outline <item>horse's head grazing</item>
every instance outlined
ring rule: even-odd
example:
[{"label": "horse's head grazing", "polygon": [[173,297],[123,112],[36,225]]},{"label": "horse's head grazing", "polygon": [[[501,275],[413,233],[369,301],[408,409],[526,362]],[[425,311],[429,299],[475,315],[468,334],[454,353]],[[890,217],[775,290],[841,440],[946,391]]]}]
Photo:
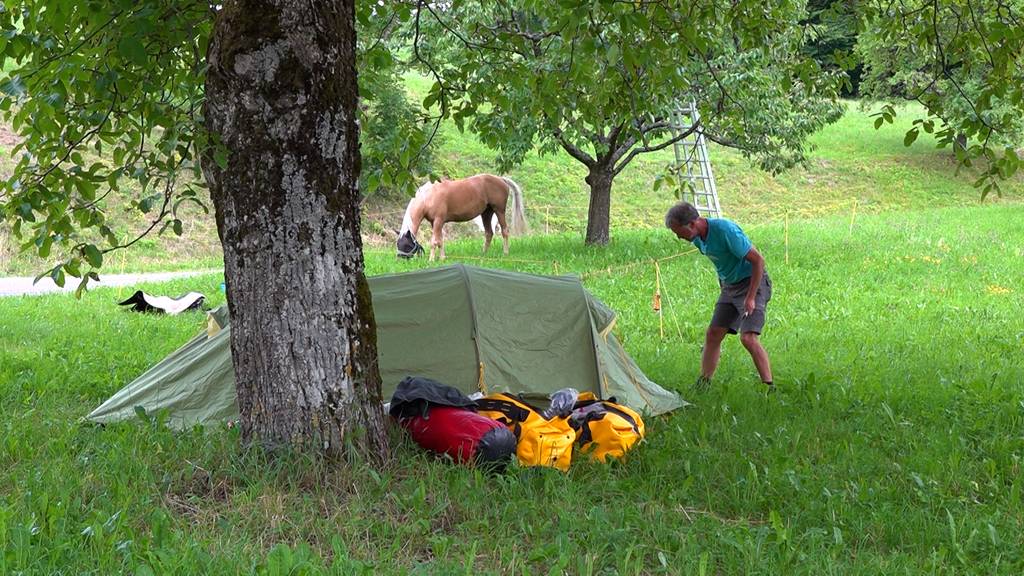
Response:
[{"label": "horse's head grazing", "polygon": [[419,254],[424,254],[424,247],[417,241],[410,230],[407,230],[398,237],[396,245],[398,257],[407,258],[411,258]]}]

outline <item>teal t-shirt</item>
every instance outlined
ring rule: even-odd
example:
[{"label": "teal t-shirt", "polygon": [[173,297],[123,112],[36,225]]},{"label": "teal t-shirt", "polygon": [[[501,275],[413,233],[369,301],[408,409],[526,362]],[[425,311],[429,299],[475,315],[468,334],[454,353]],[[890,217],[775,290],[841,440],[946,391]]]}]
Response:
[{"label": "teal t-shirt", "polygon": [[691,242],[714,263],[719,277],[723,283],[732,284],[739,282],[752,275],[752,264],[744,258],[753,245],[738,225],[729,220],[708,218],[708,231],[706,240],[702,240],[698,234]]}]

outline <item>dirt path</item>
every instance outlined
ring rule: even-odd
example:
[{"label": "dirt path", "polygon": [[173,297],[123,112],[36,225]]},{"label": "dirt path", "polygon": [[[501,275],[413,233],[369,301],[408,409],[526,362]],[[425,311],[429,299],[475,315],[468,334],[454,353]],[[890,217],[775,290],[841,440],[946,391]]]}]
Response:
[{"label": "dirt path", "polygon": [[[58,292],[73,292],[79,284],[79,279],[68,276],[63,288],[57,286],[50,277],[46,277],[33,284],[33,277],[14,277],[0,278],[0,297],[26,295],[34,295]],[[146,282],[160,282],[197,275],[219,273],[220,269],[190,271],[130,274],[102,274],[100,282],[90,281],[89,288],[119,286],[128,286]]]}]

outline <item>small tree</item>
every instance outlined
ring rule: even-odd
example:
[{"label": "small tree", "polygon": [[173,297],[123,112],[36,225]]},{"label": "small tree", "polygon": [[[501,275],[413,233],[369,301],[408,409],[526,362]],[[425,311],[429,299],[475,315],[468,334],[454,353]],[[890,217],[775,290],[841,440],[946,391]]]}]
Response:
[{"label": "small tree", "polygon": [[357,5],[357,44],[359,64],[360,106],[360,154],[363,160],[359,186],[367,195],[382,189],[387,192],[403,191],[411,194],[419,182],[417,178],[432,172],[435,148],[438,144],[436,118],[432,118],[408,95],[403,77],[408,68],[398,55],[404,50],[402,33],[413,15],[408,3],[394,2],[382,5],[372,0],[361,0]]},{"label": "small tree", "polygon": [[408,97],[401,77],[397,72],[374,74],[370,79],[361,79],[360,83],[362,98],[360,121],[360,152],[363,159],[363,169],[360,176],[360,189],[370,193],[379,190],[392,191],[410,188],[412,175],[427,175],[433,169],[434,149],[439,142],[432,131],[422,129],[427,121],[421,108]]},{"label": "small tree", "polygon": [[860,8],[864,32],[860,35],[857,50],[865,65],[864,94],[888,102],[877,115],[875,127],[894,120],[893,100],[917,101],[926,109],[927,117],[915,119],[904,140],[908,146],[923,132],[933,134],[940,147],[957,143],[953,148],[961,165],[970,166],[977,160],[984,160],[984,169],[976,184],[982,188],[982,197],[999,188],[999,180],[1014,175],[1019,165],[1016,149],[1024,132],[1024,75],[1019,64],[1024,47],[1024,5],[1018,0],[972,0],[968,2],[912,0],[903,2],[866,2]]},{"label": "small tree", "polygon": [[608,241],[612,181],[638,155],[663,149],[689,134],[671,132],[670,113],[693,98],[699,104],[705,136],[718,143],[737,148],[769,170],[778,171],[802,159],[805,137],[838,116],[840,110],[835,98],[842,75],[825,72],[803,52],[802,30],[793,24],[806,16],[801,0],[776,0],[767,5],[710,1],[686,2],[453,2],[443,7],[421,1],[414,25],[414,56],[437,80],[425,104],[436,104],[461,127],[466,123],[485,143],[499,151],[499,161],[504,169],[517,163],[538,143],[542,152],[564,151],[587,167],[590,198],[586,243],[603,244]]}]

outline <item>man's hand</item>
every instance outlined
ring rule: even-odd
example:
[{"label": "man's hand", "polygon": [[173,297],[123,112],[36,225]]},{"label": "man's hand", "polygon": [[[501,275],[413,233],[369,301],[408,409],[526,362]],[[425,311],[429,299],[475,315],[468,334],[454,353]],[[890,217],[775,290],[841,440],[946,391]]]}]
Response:
[{"label": "man's hand", "polygon": [[755,297],[747,297],[744,302],[744,316],[748,316],[752,314],[755,309]]}]

